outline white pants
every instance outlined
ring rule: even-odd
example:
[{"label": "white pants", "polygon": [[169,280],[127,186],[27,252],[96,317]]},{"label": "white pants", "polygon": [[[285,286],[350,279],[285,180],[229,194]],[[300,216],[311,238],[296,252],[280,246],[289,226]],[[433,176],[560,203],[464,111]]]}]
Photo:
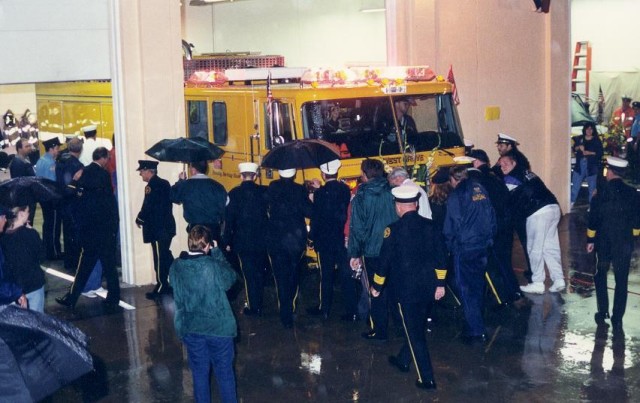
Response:
[{"label": "white pants", "polygon": [[563,272],[561,262],[561,254],[557,229],[561,215],[560,208],[557,204],[554,204],[543,207],[527,218],[526,224],[527,242],[527,250],[531,266],[532,274],[532,282],[536,283],[545,281],[545,274],[544,267],[546,263],[552,281],[564,280]]}]

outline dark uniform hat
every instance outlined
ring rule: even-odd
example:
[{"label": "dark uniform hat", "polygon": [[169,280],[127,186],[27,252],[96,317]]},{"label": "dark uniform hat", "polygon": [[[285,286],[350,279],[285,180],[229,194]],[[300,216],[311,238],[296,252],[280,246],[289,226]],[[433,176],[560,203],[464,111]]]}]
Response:
[{"label": "dark uniform hat", "polygon": [[433,183],[438,184],[443,184],[449,182],[449,167],[441,167],[434,175],[431,180]]},{"label": "dark uniform hat", "polygon": [[635,108],[640,108],[640,103],[639,101],[635,101],[632,103],[632,107]]},{"label": "dark uniform hat", "polygon": [[136,171],[145,170],[150,170],[148,169],[156,170],[158,165],[158,161],[146,160],[138,160],[139,166]]},{"label": "dark uniform hat", "polygon": [[470,151],[469,156],[483,162],[488,164],[489,162],[489,158],[487,154],[484,150],[480,149],[475,149]]},{"label": "dark uniform hat", "polygon": [[395,202],[402,203],[409,203],[416,202],[420,196],[419,189],[417,186],[409,185],[403,185],[392,188],[391,192],[394,198]]},{"label": "dark uniform hat", "polygon": [[61,144],[58,137],[57,136],[45,141],[42,141],[43,147],[44,145],[45,150],[48,150],[57,146],[60,146]]}]

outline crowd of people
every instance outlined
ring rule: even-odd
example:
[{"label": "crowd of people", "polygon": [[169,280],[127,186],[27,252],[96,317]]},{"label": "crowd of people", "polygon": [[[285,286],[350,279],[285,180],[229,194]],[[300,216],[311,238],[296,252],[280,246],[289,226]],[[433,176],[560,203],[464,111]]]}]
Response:
[{"label": "crowd of people", "polygon": [[[317,300],[305,312],[327,321],[335,310],[333,299],[335,278],[339,277],[342,293],[341,320],[352,322],[366,320],[369,328],[361,336],[372,343],[388,340],[390,323],[404,330],[405,342],[398,354],[389,356],[389,363],[404,373],[414,364],[418,377],[417,388],[436,389],[424,329],[432,313],[432,303],[453,292],[462,307],[464,318],[463,341],[470,344],[486,342],[484,316],[485,290],[489,289],[499,303],[519,307],[530,293],[561,292],[566,288],[557,229],[562,212],[555,197],[533,170],[514,137],[500,133],[496,142],[500,158],[492,168],[486,152],[469,146],[466,157],[457,157],[455,166],[441,168],[432,177],[426,190],[414,182],[404,167],[386,171],[383,162],[374,158],[362,161],[359,185],[352,189],[338,179],[341,162],[336,160],[320,165],[321,178],[310,181],[306,187],[296,182],[296,169],[279,169],[279,178],[265,186],[257,184],[259,165],[247,161],[238,165],[242,183],[229,191],[207,175],[208,162],[191,162],[189,178],[183,171],[174,185],[157,176],[157,161],[139,160],[138,173],[145,184],[143,204],[136,218],[145,242],[151,244],[157,284],[145,296],[154,300],[166,294],[174,296],[176,332],[187,348],[197,401],[207,401],[210,392],[208,381],[210,362],[214,369],[223,401],[236,401],[233,361],[236,321],[226,294],[240,276],[244,281],[245,305],[242,314],[248,317],[264,315],[263,294],[269,270],[274,276],[280,322],[285,329],[293,328],[296,319],[300,268],[309,247],[315,251],[320,275]],[[85,143],[73,138],[60,156],[58,138],[43,142],[46,152],[34,169],[27,159],[28,145],[17,142],[18,154],[10,168],[12,175],[36,175],[55,180],[65,188],[65,197],[57,205],[43,203],[43,239],[30,225],[34,205],[0,209],[0,228],[5,232],[0,238],[0,299],[43,312],[45,278],[39,263],[45,259],[64,259],[65,266],[75,271],[75,279],[68,292],[55,301],[73,309],[97,265],[102,268],[108,290],[105,306],[110,311],[118,310],[120,291],[116,266],[118,209],[108,165],[111,157],[108,148],[91,144],[91,126]],[[614,329],[621,329],[626,305],[627,280],[634,237],[640,235],[640,197],[620,179],[629,162],[609,156],[606,175],[588,196],[591,202],[587,251],[598,253],[598,264],[595,278],[597,301],[596,324],[603,327],[609,317]],[[593,146],[595,128],[587,124],[575,149],[582,157],[575,181],[593,176],[590,160],[601,155],[601,147]],[[174,260],[170,247],[177,228],[171,205],[182,203],[189,247]],[[510,262],[515,231],[522,246],[528,267],[527,284],[520,285]],[[612,314],[610,318],[606,274],[612,264],[617,282]],[[62,217],[65,254],[60,250],[58,215]],[[87,149],[91,149],[91,161],[87,166],[81,162]],[[228,263],[238,261],[236,270]]]}]

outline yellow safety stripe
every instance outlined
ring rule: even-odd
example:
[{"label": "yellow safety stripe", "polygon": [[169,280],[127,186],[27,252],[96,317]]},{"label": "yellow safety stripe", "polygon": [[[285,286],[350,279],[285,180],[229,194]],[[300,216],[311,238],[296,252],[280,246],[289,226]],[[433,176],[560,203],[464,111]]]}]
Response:
[{"label": "yellow safety stripe", "polygon": [[408,330],[406,325],[402,308],[402,304],[398,303],[398,306],[401,319],[406,338],[411,354],[416,370],[418,377],[418,379],[422,384],[423,380],[421,377],[421,372],[416,359],[413,347],[411,338],[409,336]]},{"label": "yellow safety stripe", "polygon": [[446,278],[447,270],[448,269],[436,269],[435,272],[436,272],[436,276],[438,280],[443,280]]},{"label": "yellow safety stripe", "polygon": [[596,236],[596,231],[591,229],[588,229],[587,232],[587,237],[592,238]]},{"label": "yellow safety stripe", "polygon": [[377,275],[379,274],[374,274],[374,278],[373,279],[375,284],[379,285],[383,285],[385,283],[385,279],[387,278]]},{"label": "yellow safety stripe", "polygon": [[496,289],[490,277],[488,272],[485,272],[485,277],[490,288],[496,299],[498,303],[498,304],[502,304],[502,302]]}]

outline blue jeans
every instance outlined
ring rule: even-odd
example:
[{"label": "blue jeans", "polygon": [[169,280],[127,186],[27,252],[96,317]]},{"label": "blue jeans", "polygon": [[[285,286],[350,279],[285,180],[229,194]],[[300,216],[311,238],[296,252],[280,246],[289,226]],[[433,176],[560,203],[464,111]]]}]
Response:
[{"label": "blue jeans", "polygon": [[189,366],[192,372],[194,392],[194,398],[196,403],[208,403],[211,401],[210,378],[210,371],[212,365],[219,390],[221,401],[224,403],[237,403],[235,374],[233,369],[234,349],[233,337],[225,337],[209,336],[190,333],[183,337],[183,341],[187,349]]},{"label": "blue jeans", "polygon": [[588,200],[590,204],[594,191],[595,193],[597,179],[597,175],[587,176],[587,161],[583,158],[580,163],[580,173],[573,171],[571,181],[571,203],[575,203],[577,198],[583,181],[586,180],[588,187]]},{"label": "blue jeans", "polygon": [[25,295],[28,301],[28,309],[39,312],[44,313],[44,309],[45,295],[44,286],[40,288]]}]

